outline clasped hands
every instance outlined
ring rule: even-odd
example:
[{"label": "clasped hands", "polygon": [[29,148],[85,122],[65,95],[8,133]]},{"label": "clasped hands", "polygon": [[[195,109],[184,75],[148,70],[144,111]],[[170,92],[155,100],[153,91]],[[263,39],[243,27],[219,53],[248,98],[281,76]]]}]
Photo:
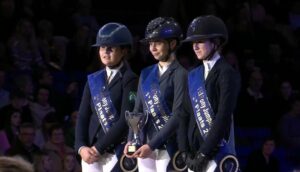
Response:
[{"label": "clasped hands", "polygon": [[85,147],[81,148],[79,153],[83,161],[84,161],[88,164],[91,164],[99,160],[100,156],[100,155],[96,148],[95,147],[95,146],[90,147],[84,146]]}]

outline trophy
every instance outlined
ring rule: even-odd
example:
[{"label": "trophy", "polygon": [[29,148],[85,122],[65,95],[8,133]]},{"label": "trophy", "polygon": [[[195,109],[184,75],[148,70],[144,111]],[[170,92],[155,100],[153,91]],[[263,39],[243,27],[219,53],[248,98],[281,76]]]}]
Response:
[{"label": "trophy", "polygon": [[129,127],[132,129],[133,133],[133,138],[131,141],[131,145],[128,146],[128,150],[127,151],[129,155],[133,154],[142,144],[141,137],[142,132],[141,132],[143,128],[146,124],[148,119],[148,113],[144,114],[145,113],[139,113],[126,111],[125,113],[125,117]]}]

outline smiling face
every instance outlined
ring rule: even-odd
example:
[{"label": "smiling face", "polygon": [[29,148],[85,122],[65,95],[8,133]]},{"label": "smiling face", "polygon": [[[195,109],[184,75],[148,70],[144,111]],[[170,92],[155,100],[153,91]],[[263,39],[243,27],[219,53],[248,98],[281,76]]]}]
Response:
[{"label": "smiling face", "polygon": [[109,67],[114,66],[120,63],[124,55],[125,56],[127,54],[127,50],[122,48],[118,46],[100,46],[99,49],[99,54],[101,61],[104,65]]},{"label": "smiling face", "polygon": [[206,60],[206,59],[213,49],[214,47],[214,43],[210,42],[212,41],[206,40],[204,41],[200,41],[194,42],[192,43],[194,52],[199,60]]},{"label": "smiling face", "polygon": [[153,41],[149,42],[149,49],[154,58],[159,61],[164,60],[164,59],[168,52],[168,42],[164,40],[156,40],[158,41]]},{"label": "smiling face", "polygon": [[154,58],[159,61],[165,61],[169,58],[168,57],[170,54],[171,49],[173,50],[175,48],[176,44],[176,40],[166,41],[168,40],[154,40],[149,42],[149,49]]}]

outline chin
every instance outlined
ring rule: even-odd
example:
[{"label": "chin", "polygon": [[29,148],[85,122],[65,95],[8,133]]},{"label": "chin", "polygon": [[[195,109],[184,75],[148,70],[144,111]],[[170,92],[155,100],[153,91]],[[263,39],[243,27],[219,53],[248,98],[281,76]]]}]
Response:
[{"label": "chin", "polygon": [[160,60],[160,56],[154,56],[154,59],[159,60]]},{"label": "chin", "polygon": [[103,61],[105,62],[101,62],[106,66],[110,66],[112,64],[109,62]]}]

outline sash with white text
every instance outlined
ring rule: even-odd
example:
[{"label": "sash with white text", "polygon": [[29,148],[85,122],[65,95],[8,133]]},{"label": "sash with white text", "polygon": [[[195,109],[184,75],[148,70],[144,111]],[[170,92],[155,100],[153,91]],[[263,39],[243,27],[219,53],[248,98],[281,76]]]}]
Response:
[{"label": "sash with white text", "polygon": [[167,105],[164,99],[161,95],[160,87],[159,86],[158,67],[159,66],[155,65],[151,68],[148,68],[142,71],[142,90],[144,97],[145,102],[147,109],[147,110],[151,115],[153,119],[154,124],[157,130],[160,130],[166,123],[170,117],[171,116],[171,112],[167,106]]},{"label": "sash with white text", "polygon": [[107,133],[110,128],[111,128],[113,124],[116,119],[116,110],[114,106],[110,97],[110,95],[106,85],[106,74],[105,70],[102,70],[88,75],[88,81],[90,89],[91,95],[95,108],[99,121],[105,133]]},{"label": "sash with white text", "polygon": [[[200,132],[204,140],[205,140],[210,129],[212,124],[212,118],[214,114],[207,96],[205,86],[204,74],[204,70],[203,66],[200,66],[190,72],[188,78],[188,85],[190,98],[193,108],[195,118]],[[218,165],[217,169],[214,171],[229,171],[226,169],[230,169],[234,171],[238,170],[239,166],[238,162],[235,156],[234,142],[233,123],[231,123],[230,135],[228,140],[223,139],[218,146],[219,150],[217,154],[214,158]]]},{"label": "sash with white text", "polygon": [[205,138],[210,128],[212,122],[212,118],[213,112],[211,107],[207,96],[206,93],[204,82],[203,71],[204,71],[202,67],[198,67],[190,72],[188,77],[189,93],[193,108],[194,112],[194,116],[195,116],[198,127],[203,138]]},{"label": "sash with white text", "polygon": [[[161,94],[159,82],[159,76],[158,67],[157,65],[153,65],[153,67],[148,68],[142,71],[141,75],[142,77],[142,91],[144,96],[144,100],[146,105],[146,110],[150,113],[155,127],[157,131],[158,131],[164,127],[164,126],[172,115],[172,114],[165,101]],[[171,159],[173,159],[176,152],[178,150],[176,141],[171,141],[166,143],[165,147]],[[173,165],[170,160],[170,164],[171,166],[169,168],[173,169],[172,165]]]}]

